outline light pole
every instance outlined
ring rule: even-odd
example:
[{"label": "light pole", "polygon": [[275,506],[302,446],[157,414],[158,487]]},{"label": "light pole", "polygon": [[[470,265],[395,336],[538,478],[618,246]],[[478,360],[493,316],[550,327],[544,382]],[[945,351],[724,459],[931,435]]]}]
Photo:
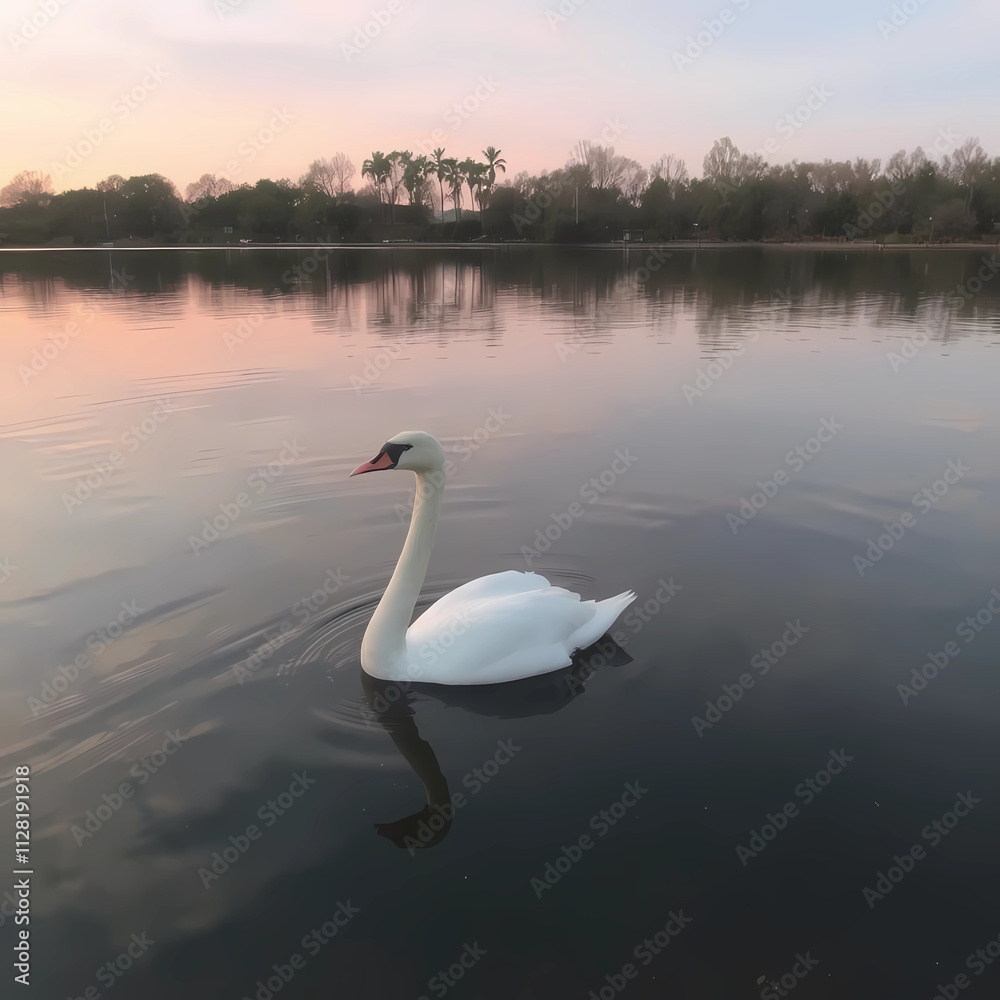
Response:
[{"label": "light pole", "polygon": [[933,217],[929,217],[929,221],[931,222],[931,226],[929,240],[929,244],[931,244],[933,240],[934,221]]},{"label": "light pole", "polygon": [[700,232],[698,223],[694,223],[694,225],[696,236],[696,247],[700,248]]}]

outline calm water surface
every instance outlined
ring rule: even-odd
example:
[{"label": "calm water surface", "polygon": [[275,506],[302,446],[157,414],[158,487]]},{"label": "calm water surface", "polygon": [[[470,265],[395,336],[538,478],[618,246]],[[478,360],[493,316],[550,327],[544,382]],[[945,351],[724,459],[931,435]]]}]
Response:
[{"label": "calm water surface", "polygon": [[[0,255],[0,446],[3,450],[0,687],[3,864],[13,868],[13,768],[31,767],[32,995],[47,998],[505,998],[751,998],[794,987],[795,998],[928,997],[964,972],[980,998],[1000,990],[1000,965],[996,909],[1000,612],[1000,281],[979,281],[982,253],[679,252],[646,268],[646,254],[518,247],[469,251],[61,253]],[[413,477],[397,473],[348,480],[349,471],[402,429],[428,429],[446,444],[450,476],[424,601],[472,577],[507,569],[535,570],[591,599],[634,588],[640,599],[607,641],[558,674],[505,687],[388,689],[361,675],[361,634],[399,555],[413,498]],[[10,955],[15,929],[7,896],[0,918],[4,954]]]}]

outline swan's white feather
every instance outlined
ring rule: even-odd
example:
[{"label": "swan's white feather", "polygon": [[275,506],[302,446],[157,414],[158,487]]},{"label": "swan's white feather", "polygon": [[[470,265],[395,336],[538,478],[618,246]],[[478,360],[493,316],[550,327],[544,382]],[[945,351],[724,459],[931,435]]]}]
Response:
[{"label": "swan's white feather", "polygon": [[630,592],[600,602],[582,601],[579,595],[555,586],[538,574],[509,571],[475,579],[444,596],[416,619],[406,632],[406,663],[401,676],[398,669],[384,679],[450,684],[489,684],[521,679],[569,666],[573,652],[597,640],[636,596]]}]

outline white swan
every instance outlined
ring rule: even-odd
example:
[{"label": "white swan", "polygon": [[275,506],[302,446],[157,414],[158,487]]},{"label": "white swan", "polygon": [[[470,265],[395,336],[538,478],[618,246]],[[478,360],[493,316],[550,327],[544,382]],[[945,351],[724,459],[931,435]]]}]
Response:
[{"label": "white swan", "polygon": [[367,628],[360,648],[363,671],[383,680],[462,685],[495,684],[550,672],[570,665],[572,653],[597,641],[637,595],[629,591],[602,601],[581,601],[579,595],[551,585],[543,576],[509,570],[473,580],[445,595],[409,624],[427,571],[445,482],[445,454],[439,442],[429,433],[416,431],[400,433],[386,442],[375,458],[352,471],[351,476],[394,468],[416,473],[418,489],[410,526],[397,566]]}]

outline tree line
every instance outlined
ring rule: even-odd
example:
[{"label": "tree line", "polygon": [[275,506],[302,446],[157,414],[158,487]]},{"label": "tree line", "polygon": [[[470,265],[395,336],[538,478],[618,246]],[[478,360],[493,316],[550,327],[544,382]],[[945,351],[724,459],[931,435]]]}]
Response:
[{"label": "tree line", "polygon": [[373,152],[358,171],[346,153],[314,160],[298,181],[262,179],[252,185],[209,174],[188,185],[183,195],[164,175],[110,176],[95,186],[54,193],[49,175],[25,170],[0,190],[0,246],[86,245],[162,242],[167,244],[261,242],[497,239],[574,243],[619,240],[625,230],[642,230],[647,241],[697,238],[727,240],[873,239],[888,242],[989,239],[1000,232],[1000,157],[990,159],[976,138],[953,142],[935,160],[921,148],[899,151],[888,159],[767,164],[759,154],[742,153],[727,137],[717,140],[704,159],[701,178],[690,178],[684,161],[666,154],[647,167],[601,143],[580,142],[565,166],[533,176],[524,171],[510,177],[501,150],[489,145],[480,158],[448,156],[444,147],[422,156],[409,151]]}]

